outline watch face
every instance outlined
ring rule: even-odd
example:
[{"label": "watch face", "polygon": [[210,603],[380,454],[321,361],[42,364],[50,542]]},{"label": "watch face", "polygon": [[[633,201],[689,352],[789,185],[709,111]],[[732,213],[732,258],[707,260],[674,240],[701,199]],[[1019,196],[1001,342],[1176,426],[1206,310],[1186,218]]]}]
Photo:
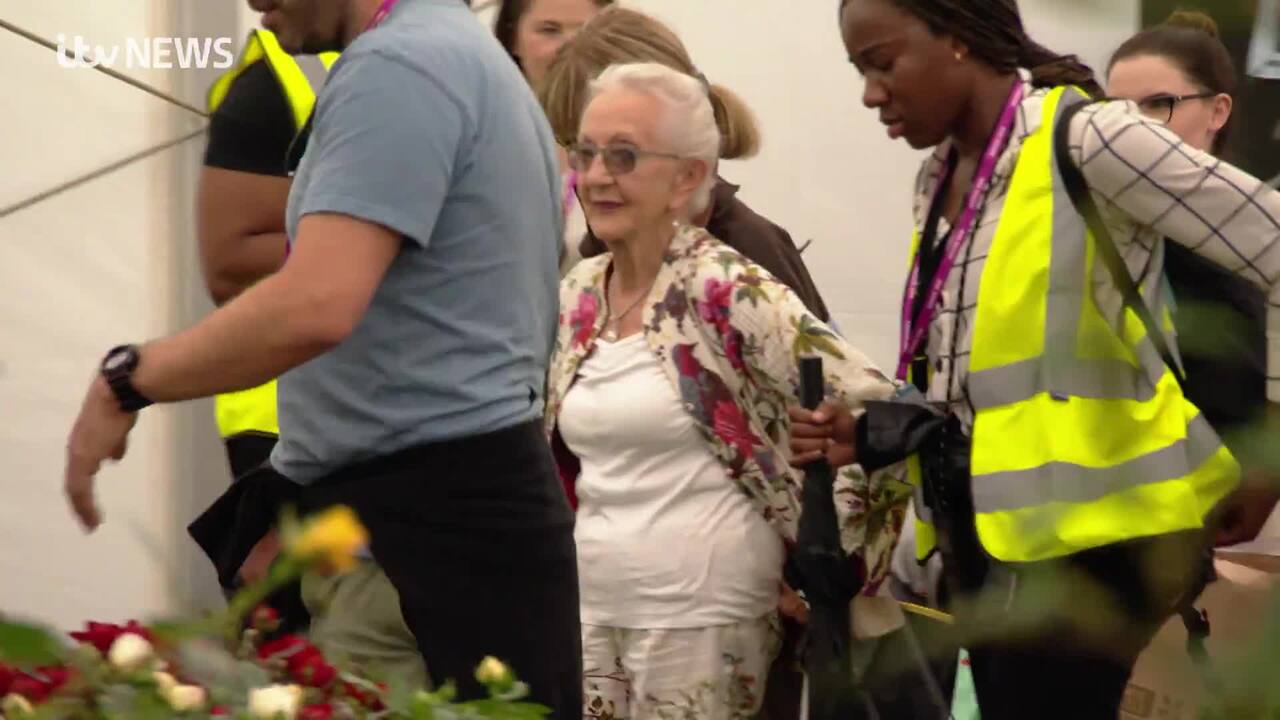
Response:
[{"label": "watch face", "polygon": [[115,373],[122,370],[127,370],[129,365],[133,362],[136,355],[131,347],[127,346],[114,349],[104,358],[102,365],[102,371],[105,373]]}]

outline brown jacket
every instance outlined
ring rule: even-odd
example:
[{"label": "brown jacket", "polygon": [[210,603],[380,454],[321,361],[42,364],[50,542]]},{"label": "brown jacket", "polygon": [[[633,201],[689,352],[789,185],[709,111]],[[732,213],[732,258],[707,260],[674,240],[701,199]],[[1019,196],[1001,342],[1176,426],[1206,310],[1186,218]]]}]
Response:
[{"label": "brown jacket", "polygon": [[[709,233],[764,268],[796,293],[810,311],[824,323],[830,320],[829,312],[789,234],[785,230],[758,214],[736,197],[739,187],[719,178],[712,191],[712,213],[706,227]],[[581,244],[580,251],[584,259],[597,256],[608,251],[602,242],[588,231]]]}]

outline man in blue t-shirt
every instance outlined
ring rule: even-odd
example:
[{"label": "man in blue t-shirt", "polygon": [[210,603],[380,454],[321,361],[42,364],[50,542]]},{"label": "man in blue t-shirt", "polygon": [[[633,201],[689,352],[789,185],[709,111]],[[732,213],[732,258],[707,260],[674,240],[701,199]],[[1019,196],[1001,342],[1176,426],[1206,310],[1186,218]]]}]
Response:
[{"label": "man in blue t-shirt", "polygon": [[[310,143],[292,184],[287,219],[290,254],[284,266],[184,333],[139,347],[123,346],[108,353],[70,437],[66,483],[72,506],[89,529],[100,521],[92,495],[93,477],[103,460],[120,455],[137,410],[153,402],[172,402],[251,387],[279,375],[280,440],[270,459],[276,475],[298,491],[296,501],[306,510],[341,502],[355,508],[371,532],[371,556],[390,578],[433,679],[458,681],[465,695],[480,694],[471,672],[485,654],[505,658],[559,718],[580,717],[581,677],[572,517],[541,430],[542,392],[554,327],[561,214],[555,146],[539,105],[509,57],[459,0],[249,0],[289,52],[344,51],[318,100]],[[238,346],[252,339],[256,351],[245,355]]]}]

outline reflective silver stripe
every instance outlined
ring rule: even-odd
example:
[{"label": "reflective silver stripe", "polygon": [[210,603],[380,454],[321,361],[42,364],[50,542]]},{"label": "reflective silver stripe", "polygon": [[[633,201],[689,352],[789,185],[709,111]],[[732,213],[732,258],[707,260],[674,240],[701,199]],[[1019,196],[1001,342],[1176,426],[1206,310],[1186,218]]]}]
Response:
[{"label": "reflective silver stripe", "polygon": [[[970,374],[968,385],[970,398],[976,408],[987,409],[1024,401],[1044,392],[1050,392],[1059,399],[1074,397],[1093,399],[1132,399],[1145,402],[1155,396],[1154,388],[1136,368],[1121,360],[1083,360],[1071,357],[1058,368],[1050,369],[1051,359],[1046,355],[1004,366]],[[1053,382],[1048,380],[1052,371]]]},{"label": "reflective silver stripe", "polygon": [[1221,445],[1217,436],[1203,416],[1198,415],[1188,425],[1187,436],[1164,448],[1111,467],[1091,468],[1064,462],[1052,462],[1033,469],[977,475],[972,479],[975,511],[985,513],[1013,511],[1031,507],[1040,507],[1049,501],[1067,503],[1088,503],[1131,488],[1186,476],[1212,457]]},{"label": "reflective silver stripe", "polygon": [[297,64],[308,81],[314,93],[318,96],[327,79],[328,72],[323,63],[316,55],[297,55],[292,58]]}]

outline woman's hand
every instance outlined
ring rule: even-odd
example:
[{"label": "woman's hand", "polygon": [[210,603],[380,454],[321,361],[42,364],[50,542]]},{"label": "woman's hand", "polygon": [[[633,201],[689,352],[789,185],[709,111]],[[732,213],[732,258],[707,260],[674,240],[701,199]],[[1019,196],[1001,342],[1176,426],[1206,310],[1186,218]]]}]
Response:
[{"label": "woman's hand", "polygon": [[782,584],[778,608],[780,614],[802,625],[807,625],[809,617],[809,607],[806,601],[784,581]]},{"label": "woman's hand", "polygon": [[1280,498],[1280,485],[1269,471],[1254,471],[1248,473],[1234,493],[1225,500],[1220,508],[1215,529],[1215,545],[1219,547],[1233,545],[1254,540],[1265,525]]},{"label": "woman's hand", "polygon": [[815,411],[794,406],[790,408],[792,465],[799,467],[824,459],[835,469],[856,462],[856,423],[850,411],[842,405],[831,401],[824,401]]}]

